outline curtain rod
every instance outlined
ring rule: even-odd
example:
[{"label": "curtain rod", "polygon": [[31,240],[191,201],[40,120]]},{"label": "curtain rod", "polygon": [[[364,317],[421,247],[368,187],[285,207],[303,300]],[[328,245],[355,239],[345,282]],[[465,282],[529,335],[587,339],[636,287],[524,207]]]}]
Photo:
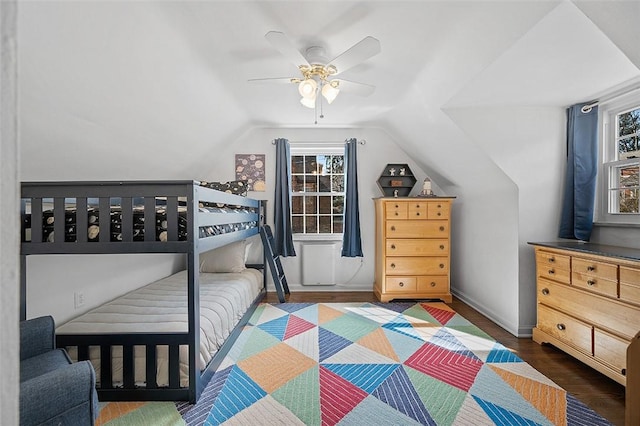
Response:
[{"label": "curtain rod", "polygon": [[[328,144],[347,143],[347,141],[328,141],[324,140],[326,141],[288,141],[291,143],[298,143],[303,144],[301,143],[316,144],[321,144],[326,143]],[[364,145],[366,144],[366,140],[362,139],[363,140],[357,140],[358,145]],[[272,140],[270,144],[275,145],[276,141],[277,140]]]},{"label": "curtain rod", "polygon": [[595,100],[592,102],[585,105],[581,108],[581,113],[589,113],[592,109],[592,108],[601,104],[604,104],[626,95],[635,91],[640,90],[640,84],[624,89],[623,89],[609,95],[599,100]]}]

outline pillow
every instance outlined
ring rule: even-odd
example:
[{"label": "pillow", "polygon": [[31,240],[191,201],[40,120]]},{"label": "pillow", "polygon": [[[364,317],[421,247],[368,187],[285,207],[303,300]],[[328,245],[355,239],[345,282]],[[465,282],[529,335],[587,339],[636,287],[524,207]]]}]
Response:
[{"label": "pillow", "polygon": [[211,273],[227,273],[231,272],[235,273],[245,271],[245,262],[246,242],[243,240],[237,242],[231,243],[222,247],[202,253],[200,253],[200,272]]},{"label": "pillow", "polygon": [[235,180],[237,181],[221,182],[200,182],[200,185],[206,187],[216,190],[242,196],[247,196],[248,182],[245,180]]}]

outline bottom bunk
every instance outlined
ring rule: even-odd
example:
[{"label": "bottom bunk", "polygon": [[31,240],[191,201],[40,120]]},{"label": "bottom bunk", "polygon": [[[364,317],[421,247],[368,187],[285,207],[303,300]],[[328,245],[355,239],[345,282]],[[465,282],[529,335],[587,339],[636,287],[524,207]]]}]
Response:
[{"label": "bottom bunk", "polygon": [[186,282],[188,271],[182,271],[129,293],[59,326],[56,331],[58,346],[67,348],[72,358],[79,360],[89,359],[93,363],[98,383],[97,387],[100,400],[189,400],[193,402],[200,393],[189,387],[190,380],[195,380],[198,389],[202,390],[211,376],[265,294],[263,272],[248,267],[238,272],[199,273],[200,302],[199,343],[195,368],[190,368],[189,343],[194,339],[188,335],[189,325]]}]

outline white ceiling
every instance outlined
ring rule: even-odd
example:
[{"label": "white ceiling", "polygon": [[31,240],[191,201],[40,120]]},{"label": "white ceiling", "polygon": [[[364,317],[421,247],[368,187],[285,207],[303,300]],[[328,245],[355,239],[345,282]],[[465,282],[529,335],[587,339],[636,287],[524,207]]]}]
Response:
[{"label": "white ceiling", "polygon": [[[162,1],[20,2],[18,18],[21,116],[23,136],[37,140],[63,141],[70,147],[85,147],[88,133],[96,151],[107,150],[116,140],[135,141],[129,152],[135,157],[165,138],[167,159],[183,149],[172,141],[179,140],[204,153],[216,142],[225,143],[248,127],[342,127],[349,126],[394,127],[394,117],[433,115],[430,111],[463,106],[510,105],[565,106],[592,98],[606,89],[639,77],[640,1],[479,1]],[[311,45],[323,46],[331,59],[369,34],[381,41],[382,53],[343,73],[343,78],[376,85],[375,93],[366,98],[342,92],[315,126],[314,111],[301,106],[295,85],[257,85],[246,82],[250,78],[295,76],[297,72],[263,37],[270,29],[284,32],[301,52]],[[634,24],[620,30],[618,23]]]}]

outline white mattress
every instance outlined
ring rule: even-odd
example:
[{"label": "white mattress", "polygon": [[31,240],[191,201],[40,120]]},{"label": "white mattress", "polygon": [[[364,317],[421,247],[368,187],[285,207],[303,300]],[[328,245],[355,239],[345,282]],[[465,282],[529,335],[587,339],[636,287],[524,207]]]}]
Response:
[{"label": "white mattress", "polygon": [[[87,334],[144,332],[148,333],[161,332],[188,332],[187,305],[187,271],[185,270],[138,289],[82,315],[58,327],[55,333],[62,334]],[[254,269],[248,269],[238,273],[200,273],[200,344],[198,368],[202,370],[217,351],[259,293],[262,287],[262,273]],[[168,385],[168,359],[166,347],[158,347],[158,386]],[[135,349],[135,359],[136,383],[145,383],[145,370],[144,347],[138,345]],[[188,346],[181,346],[180,353],[181,386],[188,386]],[[122,380],[121,348],[114,348],[112,368],[114,385]],[[100,376],[99,356],[99,348],[91,346],[90,353],[98,380]],[[68,348],[72,358],[76,358],[76,348]]]}]

